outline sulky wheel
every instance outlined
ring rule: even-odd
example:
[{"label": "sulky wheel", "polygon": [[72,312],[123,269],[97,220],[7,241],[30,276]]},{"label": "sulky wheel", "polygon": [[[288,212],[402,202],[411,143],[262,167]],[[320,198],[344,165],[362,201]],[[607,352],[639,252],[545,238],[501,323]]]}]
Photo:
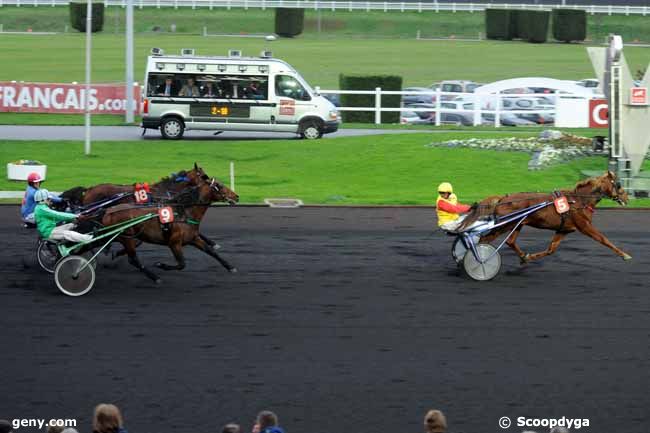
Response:
[{"label": "sulky wheel", "polygon": [[57,263],[54,274],[57,287],[65,294],[69,296],[80,296],[85,294],[91,290],[95,281],[95,270],[85,257],[77,255],[71,255],[62,259]]},{"label": "sulky wheel", "polygon": [[54,273],[55,268],[57,263],[61,256],[60,255],[56,242],[45,240],[41,240],[38,245],[37,250],[37,258],[38,262],[42,269],[50,273]]},{"label": "sulky wheel", "polygon": [[463,260],[463,265],[466,272],[472,279],[480,281],[490,280],[498,274],[501,266],[501,258],[496,248],[489,244],[477,244],[476,249],[479,257],[479,261],[472,252],[467,252]]},{"label": "sulky wheel", "polygon": [[467,250],[460,236],[457,236],[452,245],[452,256],[456,263],[458,264],[462,263]]}]

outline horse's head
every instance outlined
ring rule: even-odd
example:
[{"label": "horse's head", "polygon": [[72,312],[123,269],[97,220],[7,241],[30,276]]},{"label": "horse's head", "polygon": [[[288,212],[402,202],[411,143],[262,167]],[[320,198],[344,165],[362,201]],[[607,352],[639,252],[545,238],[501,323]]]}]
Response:
[{"label": "horse's head", "polygon": [[202,199],[211,202],[227,202],[231,205],[236,204],[239,200],[239,196],[233,191],[227,187],[221,182],[215,178],[212,178],[202,184],[200,188],[199,193]]},{"label": "horse's head", "polygon": [[204,172],[203,168],[199,167],[195,161],[194,167],[190,170],[185,173],[191,184],[197,186],[202,184],[200,183],[210,180],[209,176]]},{"label": "horse's head", "polygon": [[603,195],[617,202],[624,207],[628,202],[628,194],[623,188],[615,173],[611,171],[606,171],[608,172],[598,178],[597,185],[600,189]]}]

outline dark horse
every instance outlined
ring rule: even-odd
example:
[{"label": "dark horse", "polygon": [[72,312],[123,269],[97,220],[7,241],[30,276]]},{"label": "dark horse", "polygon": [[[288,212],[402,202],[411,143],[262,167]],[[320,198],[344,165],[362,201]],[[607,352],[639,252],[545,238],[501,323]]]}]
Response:
[{"label": "dark horse", "polygon": [[[63,192],[60,197],[74,206],[96,207],[100,210],[103,206],[100,204],[111,199],[110,205],[112,206],[123,203],[135,203],[134,191],[134,185],[128,185],[112,184],[104,183],[87,188],[81,187],[76,187]],[[164,178],[150,186],[150,198],[155,203],[162,203],[172,200],[175,195],[189,186],[196,186],[209,179],[201,167],[200,168],[195,161],[193,169],[187,171],[183,171]],[[202,239],[211,247],[215,247],[217,244],[206,236],[201,235]],[[127,194],[120,198],[120,194]],[[121,252],[116,255],[121,255]]]},{"label": "dark horse", "polygon": [[[238,195],[214,178],[201,181],[198,185],[189,187],[178,193],[174,200],[162,205],[172,207],[174,212],[174,221],[167,224],[162,224],[157,217],[148,220],[124,232],[117,240],[123,245],[129,261],[134,266],[156,282],[160,282],[160,278],[154,273],[141,264],[136,253],[139,240],[149,243],[169,246],[177,262],[176,266],[157,262],[158,267],[165,270],[179,270],[185,268],[185,261],[182,249],[186,245],[191,245],[213,257],[231,272],[236,272],[235,268],[219,256],[201,236],[199,232],[199,225],[209,206],[213,202],[218,201],[236,203],[239,199]],[[135,206],[131,204],[122,204],[107,209],[101,219],[102,225],[109,226],[151,213],[158,213],[158,206]]]},{"label": "dark horse", "polygon": [[[541,258],[554,253],[563,239],[569,234],[577,230],[608,247],[625,260],[630,260],[631,256],[618,248],[593,226],[592,218],[595,207],[603,198],[609,198],[625,206],[628,201],[628,196],[618,181],[615,174],[608,170],[604,175],[587,179],[577,183],[574,189],[559,191],[568,199],[570,206],[569,211],[562,214],[558,213],[553,205],[548,206],[526,217],[522,223],[508,238],[506,242],[518,255],[523,263]],[[460,227],[461,230],[468,227],[477,220],[489,216],[503,216],[522,209],[547,201],[553,201],[553,195],[541,193],[515,193],[504,196],[494,196],[486,199],[474,206]],[[515,242],[524,225],[556,231],[547,250],[532,254],[523,252]],[[501,235],[512,230],[517,223],[513,223],[496,229],[481,238],[481,243],[489,243]]]}]

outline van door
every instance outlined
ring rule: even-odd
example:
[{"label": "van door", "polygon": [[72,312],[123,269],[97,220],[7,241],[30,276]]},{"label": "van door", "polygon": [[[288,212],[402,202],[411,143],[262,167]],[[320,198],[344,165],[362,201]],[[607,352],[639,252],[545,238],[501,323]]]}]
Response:
[{"label": "van door", "polygon": [[294,76],[288,75],[276,75],[274,88],[276,99],[276,106],[274,112],[275,116],[276,130],[278,131],[297,132],[299,120],[308,112],[314,108],[314,104],[309,93],[299,81]]}]

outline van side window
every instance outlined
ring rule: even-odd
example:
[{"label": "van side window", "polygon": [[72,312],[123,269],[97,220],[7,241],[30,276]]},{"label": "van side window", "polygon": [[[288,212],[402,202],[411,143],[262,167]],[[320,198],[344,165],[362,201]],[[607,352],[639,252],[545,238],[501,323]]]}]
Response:
[{"label": "van side window", "polygon": [[282,97],[286,97],[298,100],[312,100],[308,93],[298,81],[294,77],[283,75],[277,75],[275,79],[275,91],[277,96]]}]

